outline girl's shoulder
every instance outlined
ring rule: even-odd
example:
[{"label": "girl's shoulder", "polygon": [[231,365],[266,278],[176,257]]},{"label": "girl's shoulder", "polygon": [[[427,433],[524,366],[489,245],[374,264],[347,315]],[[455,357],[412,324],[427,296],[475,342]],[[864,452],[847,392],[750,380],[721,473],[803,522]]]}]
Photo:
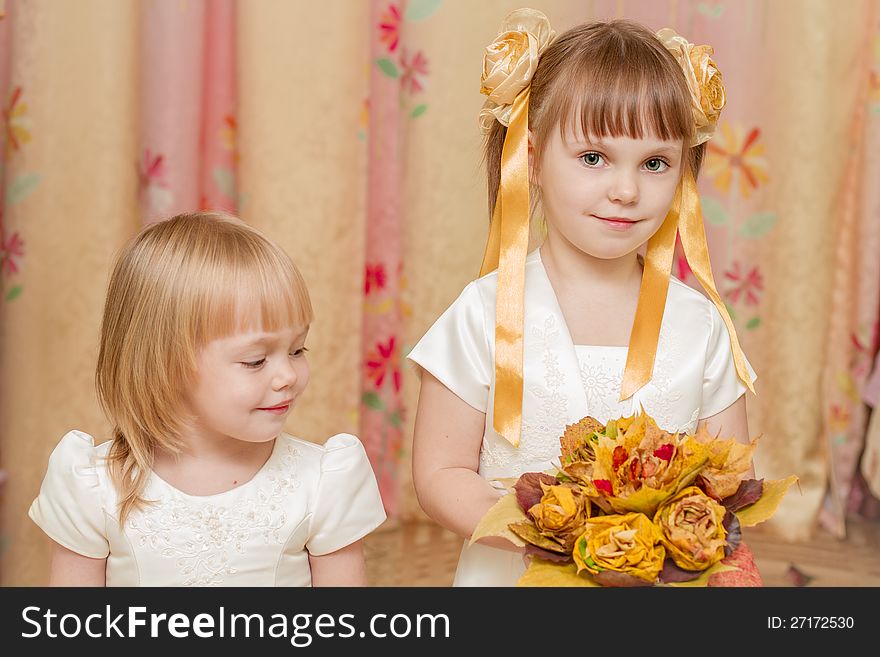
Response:
[{"label": "girl's shoulder", "polygon": [[331,436],[322,444],[311,442],[282,432],[278,439],[280,441],[279,450],[283,462],[286,456],[290,466],[311,471],[318,475],[328,470],[358,469],[365,466],[369,467],[369,461],[362,443],[356,436],[346,433],[342,433]]},{"label": "girl's shoulder", "polygon": [[712,302],[702,293],[671,275],[664,315],[664,324],[668,321],[674,322],[678,327],[688,327],[687,333],[699,332],[708,336],[714,329],[716,322],[722,322],[720,315]]},{"label": "girl's shoulder", "polygon": [[60,440],[49,456],[46,478],[57,479],[69,484],[79,483],[95,488],[101,488],[107,481],[107,457],[113,440],[108,440],[97,445],[93,436],[83,431],[77,430],[70,430]]},{"label": "girl's shoulder", "polygon": [[28,514],[52,539],[69,549],[89,557],[100,558],[106,557],[109,549],[106,537],[106,517],[111,514],[115,504],[113,493],[107,474],[106,456],[110,446],[110,441],[95,446],[93,437],[85,432],[74,430],[64,435],[49,456],[47,469],[38,496],[31,505]]}]

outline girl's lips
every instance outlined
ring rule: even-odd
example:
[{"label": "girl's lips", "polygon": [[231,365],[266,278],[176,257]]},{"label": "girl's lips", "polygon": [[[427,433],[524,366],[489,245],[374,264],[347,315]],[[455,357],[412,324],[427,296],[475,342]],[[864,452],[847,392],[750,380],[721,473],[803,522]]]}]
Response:
[{"label": "girl's lips", "polygon": [[287,412],[290,406],[291,401],[286,403],[278,406],[263,408],[259,408],[258,410],[266,411],[277,415],[281,415]]},{"label": "girl's lips", "polygon": [[612,218],[607,218],[595,215],[591,215],[601,222],[607,227],[613,230],[620,231],[626,231],[632,228],[639,220],[632,220],[610,217]]}]

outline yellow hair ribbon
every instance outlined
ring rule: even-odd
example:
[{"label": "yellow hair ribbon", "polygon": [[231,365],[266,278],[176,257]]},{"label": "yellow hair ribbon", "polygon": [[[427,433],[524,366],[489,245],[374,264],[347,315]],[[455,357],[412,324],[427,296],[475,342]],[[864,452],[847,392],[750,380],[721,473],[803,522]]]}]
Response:
[{"label": "yellow hair ribbon", "polygon": [[514,100],[511,117],[502,149],[500,188],[493,214],[487,246],[480,272],[481,276],[497,268],[498,275],[496,306],[495,353],[495,386],[493,428],[514,446],[518,446],[520,441],[523,392],[523,322],[525,263],[528,247],[529,229],[528,105],[530,89],[528,85]]},{"label": "yellow hair ribbon", "polygon": [[620,401],[626,400],[651,379],[653,370],[660,329],[665,308],[671,270],[674,256],[676,232],[678,228],[682,190],[679,184],[668,214],[659,230],[649,239],[648,243],[638,301],[627,353],[627,359],[621,388]]},{"label": "yellow hair ribbon", "polygon": [[660,229],[649,241],[639,298],[630,341],[621,391],[620,400],[625,400],[651,380],[660,330],[665,306],[674,252],[676,231],[680,233],[686,259],[694,275],[718,310],[729,332],[732,354],[738,377],[753,394],[754,389],[732,320],[716,288],[711,268],[698,192],[693,174],[688,166],[678,187],[670,210]]},{"label": "yellow hair ribbon", "polygon": [[739,378],[748,390],[755,393],[751,378],[734,326],[727,309],[716,288],[710,262],[702,212],[695,180],[692,173],[688,167],[682,181],[682,203],[680,211],[679,230],[686,258],[693,273],[719,312],[728,330],[735,367]]}]

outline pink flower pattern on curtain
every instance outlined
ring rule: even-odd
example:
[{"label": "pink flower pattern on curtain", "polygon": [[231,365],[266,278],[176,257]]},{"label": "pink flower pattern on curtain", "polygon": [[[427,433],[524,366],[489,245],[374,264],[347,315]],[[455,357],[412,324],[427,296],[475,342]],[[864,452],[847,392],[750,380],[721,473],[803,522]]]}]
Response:
[{"label": "pink flower pattern on curtain", "polygon": [[438,0],[417,0],[403,1],[373,0],[371,26],[371,57],[369,97],[365,103],[367,114],[368,172],[362,349],[363,369],[360,417],[360,434],[376,474],[388,515],[397,514],[400,489],[398,475],[401,468],[405,411],[402,390],[402,324],[409,312],[400,295],[405,282],[401,242],[405,209],[402,205],[403,187],[401,164],[403,135],[408,122],[423,116],[428,106],[420,100],[430,73],[429,60],[422,51],[407,46],[405,23],[427,19],[440,4]]}]

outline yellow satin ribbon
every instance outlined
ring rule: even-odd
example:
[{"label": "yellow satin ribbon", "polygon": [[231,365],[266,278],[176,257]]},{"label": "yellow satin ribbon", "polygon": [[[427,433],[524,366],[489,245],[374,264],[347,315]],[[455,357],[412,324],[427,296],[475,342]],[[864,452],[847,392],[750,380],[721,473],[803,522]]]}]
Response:
[{"label": "yellow satin ribbon", "polygon": [[673,260],[676,232],[680,234],[685,256],[694,275],[718,310],[728,330],[733,358],[738,377],[751,392],[755,392],[744,356],[732,321],[726,307],[717,291],[712,273],[698,192],[693,174],[687,167],[678,188],[670,210],[659,231],[649,240],[639,298],[628,350],[627,360],[622,384],[620,400],[625,400],[650,381],[652,375]]},{"label": "yellow satin ribbon", "polygon": [[496,306],[495,355],[495,392],[493,422],[494,429],[514,446],[518,446],[521,432],[521,414],[523,394],[523,320],[525,261],[528,248],[530,204],[529,198],[528,140],[528,105],[530,90],[528,86],[515,97],[502,151],[500,187],[494,210],[486,250],[480,272],[481,276],[497,268],[498,275]]},{"label": "yellow satin ribbon", "polygon": [[717,290],[711,268],[702,212],[695,180],[693,175],[688,167],[682,181],[682,203],[680,211],[679,230],[685,255],[692,272],[718,310],[728,330],[732,354],[738,377],[749,391],[755,394],[754,388],[744,355],[740,346],[735,327],[726,307]]},{"label": "yellow satin ribbon", "polygon": [[[523,339],[525,263],[528,247],[529,225],[528,112],[529,87],[516,96],[502,152],[500,187],[480,272],[482,276],[498,268],[495,343],[495,383],[493,428],[516,448],[520,444],[523,391]],[[718,310],[729,332],[732,352],[737,374],[746,387],[754,393],[747,366],[730,316],[716,289],[710,263],[698,193],[692,172],[687,169],[678,187],[669,212],[657,233],[649,240],[642,281],[621,390],[621,400],[627,399],[651,380],[674,256],[676,234],[680,233],[685,254],[692,271]]]}]

